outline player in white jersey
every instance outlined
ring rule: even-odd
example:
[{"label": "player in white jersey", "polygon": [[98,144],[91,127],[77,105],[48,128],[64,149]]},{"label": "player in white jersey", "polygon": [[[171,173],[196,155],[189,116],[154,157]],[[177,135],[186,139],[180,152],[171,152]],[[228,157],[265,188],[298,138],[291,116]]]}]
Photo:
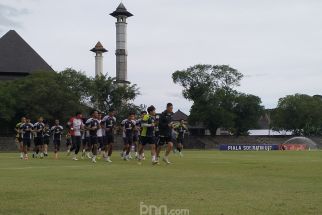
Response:
[{"label": "player in white jersey", "polygon": [[84,128],[84,125],[82,119],[82,115],[79,111],[74,118],[73,116],[70,120],[69,119],[68,125],[70,128],[70,132],[72,139],[72,146],[71,150],[72,152],[75,148],[75,154],[74,152],[73,160],[78,160],[77,156],[80,149],[81,143],[81,132]]}]

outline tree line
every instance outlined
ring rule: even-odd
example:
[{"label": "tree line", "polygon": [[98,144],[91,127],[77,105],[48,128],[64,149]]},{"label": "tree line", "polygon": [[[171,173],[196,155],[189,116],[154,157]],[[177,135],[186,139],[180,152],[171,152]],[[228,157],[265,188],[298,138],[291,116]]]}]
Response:
[{"label": "tree line", "polygon": [[[279,99],[277,107],[271,110],[265,110],[259,97],[255,95],[242,93],[236,90],[244,75],[237,70],[227,65],[205,65],[199,64],[183,70],[175,71],[172,75],[173,82],[182,86],[183,97],[193,102],[190,112],[189,121],[191,125],[200,124],[215,134],[218,128],[224,128],[234,135],[247,135],[249,130],[258,128],[258,120],[266,112],[270,117],[270,128],[279,131],[290,131],[297,135],[322,135],[322,96],[318,95],[313,96],[301,94],[289,95]],[[0,134],[12,133],[14,125],[19,121],[21,117],[26,115],[32,119],[42,116],[50,122],[58,119],[66,121],[77,112],[89,113],[91,109],[97,109],[105,113],[111,108],[116,108],[118,112],[118,120],[126,118],[128,112],[133,111],[138,113],[146,107],[142,105],[137,105],[132,102],[140,94],[138,86],[134,84],[126,85],[118,85],[114,77],[102,76],[94,78],[86,76],[84,72],[69,68],[60,72],[52,72],[40,71],[18,80],[0,82]]]},{"label": "tree line", "polygon": [[289,131],[296,135],[304,135],[308,136],[317,135],[322,135],[322,96],[318,95],[312,96],[300,94],[290,95],[280,98],[277,107],[272,110],[265,110],[259,97],[254,95],[238,92],[235,88],[240,85],[243,75],[237,70],[227,65],[201,65],[199,64],[183,70],[175,71],[172,75],[173,82],[183,87],[182,93],[185,98],[193,102],[190,113],[189,119],[191,124],[196,124],[201,123],[214,134],[218,128],[226,128],[231,134],[238,135],[247,135],[249,129],[254,129],[258,128],[258,122],[260,117],[265,113],[270,116],[270,129],[278,131]]},{"label": "tree line", "polygon": [[142,110],[143,106],[138,106],[133,104],[133,100],[140,94],[138,87],[134,84],[128,85],[119,85],[114,78],[106,76],[102,76],[94,78],[89,77],[83,72],[69,68],[60,72],[38,71],[24,78],[16,80],[0,82],[0,133],[5,134],[11,134],[15,125],[22,116],[27,116],[34,120],[41,116],[49,122],[53,122],[56,118],[66,122],[71,116],[80,111],[86,115],[93,109],[97,109],[103,112],[107,113],[110,108],[117,108],[120,119],[125,118],[130,110],[138,112]]}]

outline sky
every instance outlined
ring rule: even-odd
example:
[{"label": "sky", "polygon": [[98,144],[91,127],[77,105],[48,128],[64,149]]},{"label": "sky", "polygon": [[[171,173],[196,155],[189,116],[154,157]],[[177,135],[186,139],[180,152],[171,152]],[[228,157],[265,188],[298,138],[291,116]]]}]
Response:
[{"label": "sky", "polygon": [[[135,101],[136,104],[155,105],[161,112],[167,102],[172,102],[176,108],[188,113],[192,103],[183,98],[180,86],[173,84],[171,76],[174,71],[185,69],[196,64],[229,65],[245,74],[238,91],[259,96],[266,108],[275,108],[279,98],[296,93],[313,95],[322,93],[322,1],[317,0],[165,0],[123,0],[124,5],[135,16],[128,18],[128,77],[130,82],[139,86],[141,94]],[[104,54],[104,72],[115,77],[115,50],[116,42],[115,18],[108,15],[116,9],[120,1],[115,0],[0,0],[0,36],[12,29],[17,31],[57,72],[69,67],[82,71],[91,76],[95,75],[94,53],[89,51],[99,40],[109,52]]]}]

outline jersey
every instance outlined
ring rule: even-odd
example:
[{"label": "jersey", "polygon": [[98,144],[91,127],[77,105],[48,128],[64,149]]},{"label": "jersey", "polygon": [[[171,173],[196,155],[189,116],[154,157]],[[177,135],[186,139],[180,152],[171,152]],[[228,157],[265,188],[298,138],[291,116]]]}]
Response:
[{"label": "jersey", "polygon": [[89,133],[91,137],[97,137],[97,132],[99,128],[100,124],[98,120],[93,118],[89,118],[86,122],[85,124],[88,129],[89,129]]},{"label": "jersey", "polygon": [[33,129],[35,130],[35,137],[37,137],[42,138],[44,133],[44,129],[45,127],[44,123],[40,122],[36,122],[34,125]]},{"label": "jersey", "polygon": [[179,126],[175,127],[175,131],[178,133],[177,138],[180,139],[184,139],[184,136],[187,130],[187,128],[183,125],[179,124],[181,125],[177,125]]},{"label": "jersey", "polygon": [[62,135],[63,131],[63,127],[60,125],[56,125],[51,127],[51,131],[53,135],[53,140],[61,140]]},{"label": "jersey", "polygon": [[123,127],[123,137],[128,137],[133,136],[136,124],[135,120],[132,120],[127,119],[123,120],[121,124]]},{"label": "jersey", "polygon": [[141,122],[141,128],[142,126],[141,132],[141,136],[144,137],[151,137],[155,136],[155,124],[154,126],[155,121],[154,117],[148,114],[145,114]]},{"label": "jersey", "polygon": [[99,137],[102,137],[103,135],[103,129],[101,125],[102,124],[102,120],[97,120],[99,125],[99,127],[96,134],[98,138]]},{"label": "jersey", "polygon": [[49,127],[45,127],[44,130],[44,136],[45,138],[49,138],[51,135],[51,129],[50,131]]},{"label": "jersey", "polygon": [[105,128],[106,129],[105,134],[106,136],[111,135],[113,135],[113,131],[115,126],[116,126],[116,118],[114,117],[112,117],[108,115],[104,117],[102,121]]},{"label": "jersey", "polygon": [[23,139],[32,139],[32,134],[33,124],[29,123],[23,123],[22,125],[21,123],[20,130],[22,131],[22,135]]},{"label": "jersey", "polygon": [[172,129],[169,125],[172,123],[172,119],[173,113],[170,113],[166,111],[165,111],[160,115],[159,120],[159,128],[160,136],[171,137],[172,137]]},{"label": "jersey", "polygon": [[16,133],[16,138],[21,138],[22,137],[22,133],[20,132],[20,128],[23,123],[22,122],[18,122],[20,123],[17,123],[15,127]]},{"label": "jersey", "polygon": [[84,124],[83,123],[82,119],[74,118],[74,117],[69,120],[68,124],[70,127],[70,132],[71,136],[81,136],[81,130]]}]

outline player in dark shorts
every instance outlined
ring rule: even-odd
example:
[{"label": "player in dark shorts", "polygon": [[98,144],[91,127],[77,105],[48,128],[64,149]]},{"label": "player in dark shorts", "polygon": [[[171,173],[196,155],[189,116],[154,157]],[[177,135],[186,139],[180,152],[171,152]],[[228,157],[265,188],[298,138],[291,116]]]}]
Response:
[{"label": "player in dark shorts", "polygon": [[132,112],[128,114],[128,119],[123,120],[121,124],[123,127],[123,137],[124,145],[123,149],[122,158],[127,161],[129,160],[129,155],[131,148],[132,143],[133,145],[133,137],[134,131],[136,127],[135,114],[136,113]]},{"label": "player in dark shorts", "polygon": [[153,165],[158,163],[157,159],[156,158],[156,153],[155,134],[155,117],[156,113],[155,112],[156,110],[154,106],[150,106],[147,110],[148,114],[144,115],[142,120],[141,121],[141,131],[140,136],[139,155],[139,159],[138,157],[139,163],[139,165],[143,157],[142,154],[143,154],[144,146],[148,144],[151,146],[152,163]]},{"label": "player in dark shorts", "polygon": [[60,150],[61,141],[62,137],[63,130],[63,126],[61,126],[58,119],[55,120],[55,125],[50,128],[52,129],[50,129],[53,136],[53,143],[54,147],[55,159],[58,159],[58,153]]},{"label": "player in dark shorts", "polygon": [[81,133],[84,128],[84,126],[82,118],[82,114],[79,112],[77,112],[75,116],[71,118],[70,119],[67,125],[69,126],[72,140],[72,146],[70,150],[71,151],[75,150],[74,155],[72,159],[75,161],[79,160],[78,159],[77,156],[81,146]]},{"label": "player in dark shorts", "polygon": [[27,160],[28,160],[28,152],[30,149],[32,136],[33,128],[33,123],[32,125],[29,118],[26,118],[26,122],[22,124],[21,123],[20,129],[22,133],[23,148],[24,154],[24,159]]},{"label": "player in dark shorts", "polygon": [[48,123],[46,123],[44,129],[43,139],[44,145],[44,156],[47,157],[48,155],[48,146],[50,143],[50,139],[51,133],[50,128]]},{"label": "player in dark shorts", "polygon": [[20,122],[16,124],[15,129],[16,134],[15,138],[15,142],[19,150],[20,154],[20,159],[23,159],[24,157],[23,143],[22,138],[22,133],[20,129],[21,125],[25,123],[26,123],[26,118],[24,117],[22,117]]},{"label": "player in dark shorts", "polygon": [[[135,158],[138,159],[139,157],[138,151],[140,142],[141,125],[142,116],[144,112],[144,116],[146,113],[146,111],[142,111],[141,113],[141,117],[140,118],[135,120],[136,124],[136,125],[133,136],[133,141],[132,148],[134,148],[135,154]],[[132,159],[131,155],[130,154],[130,159]]]},{"label": "player in dark shorts", "polygon": [[176,125],[174,129],[175,130],[177,134],[176,138],[176,142],[177,144],[176,149],[179,153],[179,154],[182,158],[183,154],[182,154],[184,139],[185,135],[188,131],[188,129],[186,125],[185,124],[184,120],[181,120],[179,125]]},{"label": "player in dark shorts", "polygon": [[114,132],[116,124],[116,119],[115,117],[116,113],[115,109],[111,108],[109,111],[108,115],[103,118],[102,123],[105,130],[105,138],[104,142],[105,146],[104,154],[103,154],[105,161],[112,163],[110,162],[112,162],[110,158],[111,158],[114,141]]},{"label": "player in dark shorts", "polygon": [[35,146],[33,156],[33,158],[38,157],[39,151],[40,153],[40,158],[43,158],[44,147],[43,144],[44,144],[43,139],[44,130],[45,126],[43,122],[43,117],[39,117],[37,122],[34,125],[34,129],[33,127],[34,133],[34,142]]},{"label": "player in dark shorts", "polygon": [[88,119],[85,124],[86,129],[89,130],[90,136],[90,142],[92,150],[92,154],[93,154],[92,158],[92,162],[95,163],[96,163],[96,159],[98,146],[97,144],[98,144],[97,132],[100,127],[100,124],[98,120],[98,112],[97,110],[93,110],[91,114],[92,118]]},{"label": "player in dark shorts", "polygon": [[159,120],[159,132],[160,134],[158,142],[157,151],[157,157],[159,157],[163,145],[167,145],[165,155],[163,159],[163,160],[166,164],[170,164],[171,163],[168,158],[169,155],[173,147],[172,138],[172,132],[174,125],[172,120],[173,112],[173,106],[170,102],[169,104],[168,102],[166,110],[160,115]]},{"label": "player in dark shorts", "polygon": [[98,114],[98,119],[97,119],[99,123],[99,129],[97,130],[97,134],[98,150],[98,154],[97,159],[101,159],[101,151],[102,151],[104,147],[103,132],[104,129],[103,128],[104,126],[102,122],[102,114],[100,111]]}]

